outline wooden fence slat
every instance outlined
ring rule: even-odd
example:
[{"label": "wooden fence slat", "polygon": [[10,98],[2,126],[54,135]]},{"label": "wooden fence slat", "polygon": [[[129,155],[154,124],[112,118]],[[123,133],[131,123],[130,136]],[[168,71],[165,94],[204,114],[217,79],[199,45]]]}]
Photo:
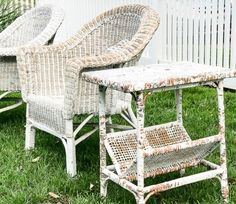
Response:
[{"label": "wooden fence slat", "polygon": [[187,13],[189,18],[188,21],[188,61],[191,61],[192,63],[193,59],[193,6],[192,2],[188,1],[187,0],[188,4],[188,9]]},{"label": "wooden fence slat", "polygon": [[224,17],[224,2],[223,0],[219,0],[218,9],[219,16],[218,19],[218,32],[217,49],[217,65],[219,66],[223,66],[222,60],[223,58],[223,33]]},{"label": "wooden fence slat", "polygon": [[200,15],[199,18],[200,19],[199,22],[200,23],[199,28],[199,62],[203,64],[204,62],[204,56],[205,52],[204,50],[205,44],[204,40],[205,34],[205,0],[200,0],[199,3],[200,3],[199,8],[200,9],[199,14]]},{"label": "wooden fence slat", "polygon": [[[188,47],[188,38],[187,40],[188,36],[187,35],[188,27],[187,22],[188,24],[188,20],[187,20],[189,16],[185,15],[183,15],[183,60],[186,61],[187,61]],[[186,0],[183,0],[182,2],[183,8],[182,12],[183,14],[189,10],[188,5]]]},{"label": "wooden fence slat", "polygon": [[177,18],[178,14],[175,12],[173,12],[173,11],[176,7],[176,4],[179,3],[174,0],[171,1],[172,5],[172,13],[173,13],[172,18],[172,37],[173,49],[172,47],[173,51],[173,59],[172,59],[175,63],[177,60],[177,49],[176,51],[177,47],[177,25],[176,21],[177,23]]},{"label": "wooden fence slat", "polygon": [[231,47],[230,58],[230,67],[234,69],[236,68],[236,52],[235,48],[236,42],[236,11],[235,13],[236,9],[236,1],[234,1],[236,0],[232,1],[232,23],[231,40],[231,44],[230,49]]},{"label": "wooden fence slat", "polygon": [[172,17],[171,6],[171,2],[173,1],[169,0],[171,1],[167,4],[167,51],[168,59],[171,60],[172,60],[172,36],[171,23]]},{"label": "wooden fence slat", "polygon": [[199,55],[198,51],[199,52],[198,48],[199,48],[199,21],[199,0],[195,0],[193,1],[194,3],[194,35],[193,33],[194,39],[194,62],[198,63],[199,62],[198,58],[199,60]]},{"label": "wooden fence slat", "polygon": [[211,0],[206,0],[206,31],[205,36],[206,34],[205,39],[206,39],[205,44],[205,64],[210,65],[210,54],[211,38],[211,22],[212,14],[211,16],[212,7],[211,9],[212,3],[211,5]]},{"label": "wooden fence slat", "polygon": [[178,41],[178,42],[177,46],[178,44],[177,52],[178,50],[177,54],[178,58],[177,57],[178,61],[182,61],[182,45],[183,47],[182,38],[182,15],[181,10],[182,12],[182,6],[183,6],[181,1],[178,1],[177,7],[178,9],[177,14],[178,12],[178,26],[177,24],[178,32],[178,39],[177,37]]},{"label": "wooden fence slat", "polygon": [[229,56],[230,58],[229,52],[230,36],[230,25],[231,21],[230,17],[232,13],[231,12],[231,5],[229,1],[231,0],[226,0],[225,3],[225,14],[224,31],[224,51],[223,49],[224,55],[223,66],[225,67],[229,67]]},{"label": "wooden fence slat", "polygon": [[212,34],[211,33],[212,37],[211,50],[211,65],[215,66],[216,64],[216,53],[217,37],[216,39],[217,31],[217,18],[218,0],[212,0],[212,28],[211,32]]}]

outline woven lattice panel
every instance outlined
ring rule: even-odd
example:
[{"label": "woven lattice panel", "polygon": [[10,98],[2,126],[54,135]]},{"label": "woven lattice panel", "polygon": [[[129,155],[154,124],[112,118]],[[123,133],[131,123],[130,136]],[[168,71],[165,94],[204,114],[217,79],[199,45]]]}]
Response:
[{"label": "woven lattice panel", "polygon": [[[145,170],[145,177],[153,176],[164,173],[178,170],[186,167],[195,165],[199,163],[201,159],[205,157],[210,152],[214,149],[216,143],[211,143],[202,145],[177,151],[161,154],[155,155],[155,154],[145,158],[144,166]],[[136,178],[136,153],[137,149],[136,132],[135,130],[113,133],[107,135],[107,139],[105,141],[105,145],[106,147],[118,174],[131,180]],[[144,140],[145,150],[155,149],[160,147],[187,142],[191,140],[183,126],[177,123],[167,123],[169,124],[155,126],[151,127],[145,128],[145,138]]]},{"label": "woven lattice panel", "polygon": [[[214,143],[210,143],[180,150],[168,153],[156,155],[154,155],[145,158],[144,167],[144,176],[145,178],[167,173],[180,170],[186,168],[186,167],[195,166],[200,163],[200,161],[208,155],[214,150],[218,143],[216,142],[212,142]],[[136,162],[133,162],[131,166],[127,170],[125,177],[129,180],[135,180],[136,178]]]}]

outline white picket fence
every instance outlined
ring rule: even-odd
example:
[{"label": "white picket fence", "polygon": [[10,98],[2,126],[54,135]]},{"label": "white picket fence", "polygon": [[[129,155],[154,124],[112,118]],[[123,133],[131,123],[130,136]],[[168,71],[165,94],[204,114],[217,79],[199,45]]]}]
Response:
[{"label": "white picket fence", "polygon": [[[235,49],[236,41],[236,1],[226,0],[167,0],[169,1],[161,0],[161,21],[162,23],[160,41],[159,45],[161,50],[158,57],[159,59],[171,61],[189,61],[225,67],[230,67],[234,69],[236,68],[236,53]],[[226,86],[236,88],[235,80],[226,80]]]},{"label": "white picket fence", "polygon": [[[156,35],[144,55],[144,63],[153,63],[159,60],[164,61],[181,61],[185,60],[194,62],[227,67],[236,68],[236,52],[235,48],[236,42],[236,0],[98,0],[37,0],[37,4],[53,3],[62,7],[66,13],[66,17],[56,37],[56,41],[62,41],[72,35],[85,23],[95,16],[103,11],[122,4],[139,3],[149,5],[155,9],[160,13],[161,20],[161,24]],[[236,80],[226,81],[226,86],[236,88]]]}]

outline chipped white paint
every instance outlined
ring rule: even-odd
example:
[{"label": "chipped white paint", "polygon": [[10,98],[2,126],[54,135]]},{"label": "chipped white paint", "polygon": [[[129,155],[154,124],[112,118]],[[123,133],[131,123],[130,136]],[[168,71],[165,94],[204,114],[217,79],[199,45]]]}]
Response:
[{"label": "chipped white paint", "polygon": [[[106,197],[108,178],[128,190],[135,196],[137,204],[144,204],[153,194],[177,187],[204,180],[218,177],[221,182],[221,192],[225,203],[227,203],[229,196],[227,176],[224,114],[223,91],[223,79],[229,77],[235,77],[236,73],[229,69],[224,69],[202,65],[177,63],[172,64],[157,65],[118,69],[112,71],[108,70],[89,72],[84,72],[82,77],[86,80],[100,85],[100,103],[99,107],[100,111],[99,117],[100,123],[100,162],[101,195]],[[215,82],[217,86],[217,90],[219,117],[219,134],[195,140],[192,140],[184,128],[182,122],[182,108],[181,100],[182,96],[180,87],[191,87],[192,83],[202,84],[210,81]],[[137,117],[137,122],[136,129],[127,131],[106,133],[106,117],[104,113],[105,107],[105,97],[106,87],[111,88],[125,92],[131,92],[136,101]],[[176,94],[177,110],[177,121],[150,127],[144,127],[144,106],[145,108],[144,91],[151,89],[155,89],[168,90],[177,88]],[[209,167],[209,170],[169,181],[149,186],[144,186],[144,178],[151,177],[174,171],[177,171],[200,164]],[[220,165],[205,160],[205,157],[209,155],[220,144]],[[106,151],[107,151],[114,165],[106,166]],[[137,184],[131,183],[132,180],[137,180]],[[218,71],[214,72],[215,68]]]},{"label": "chipped white paint", "polygon": [[109,87],[120,91],[129,92],[145,90],[158,89],[175,86],[179,86],[187,84],[191,84],[196,83],[213,81],[217,79],[222,79],[226,78],[235,77],[236,71],[228,68],[223,68],[212,66],[186,62],[179,62],[181,63],[160,64],[156,64],[143,66],[139,66],[119,69],[99,71],[87,72],[82,73],[82,78],[90,82]]}]

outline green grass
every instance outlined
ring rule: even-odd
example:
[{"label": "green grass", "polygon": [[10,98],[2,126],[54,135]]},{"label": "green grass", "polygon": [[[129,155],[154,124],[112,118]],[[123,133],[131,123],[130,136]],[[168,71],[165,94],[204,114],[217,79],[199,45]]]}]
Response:
[{"label": "green grass", "polygon": [[[110,204],[135,203],[133,195],[112,182],[109,182],[108,191],[108,196],[105,200],[99,197],[99,159],[98,134],[95,134],[77,147],[77,153],[78,175],[74,178],[69,178],[66,173],[65,168],[65,155],[63,146],[57,138],[45,133],[41,131],[37,131],[36,136],[36,149],[27,153],[24,150],[24,139],[25,107],[23,106],[14,110],[0,114],[0,204],[45,203],[80,203],[105,203]],[[184,114],[184,124],[187,130],[193,139],[217,133],[217,111],[216,90],[205,87],[203,88],[193,88],[188,90],[184,90],[184,98],[183,102]],[[220,184],[217,179],[213,179],[181,187],[161,193],[158,197],[152,196],[148,202],[153,204],[160,203],[221,203]],[[227,153],[228,159],[228,173],[230,180],[230,203],[236,203],[236,187],[235,189],[236,170],[236,93],[225,91]],[[152,125],[167,122],[175,119],[175,111],[174,96],[173,92],[165,92],[152,95],[148,97],[146,105],[146,125]],[[172,173],[152,179],[148,179],[147,183],[153,183],[175,178],[179,177],[178,173]],[[187,175],[201,170],[201,167],[187,169]],[[48,193],[53,192],[61,196],[57,199],[51,198]],[[217,161],[217,152],[210,158]],[[33,162],[31,161],[40,156],[39,162]],[[116,117],[114,121],[120,121],[120,117]],[[90,190],[90,184],[95,186]]]}]

